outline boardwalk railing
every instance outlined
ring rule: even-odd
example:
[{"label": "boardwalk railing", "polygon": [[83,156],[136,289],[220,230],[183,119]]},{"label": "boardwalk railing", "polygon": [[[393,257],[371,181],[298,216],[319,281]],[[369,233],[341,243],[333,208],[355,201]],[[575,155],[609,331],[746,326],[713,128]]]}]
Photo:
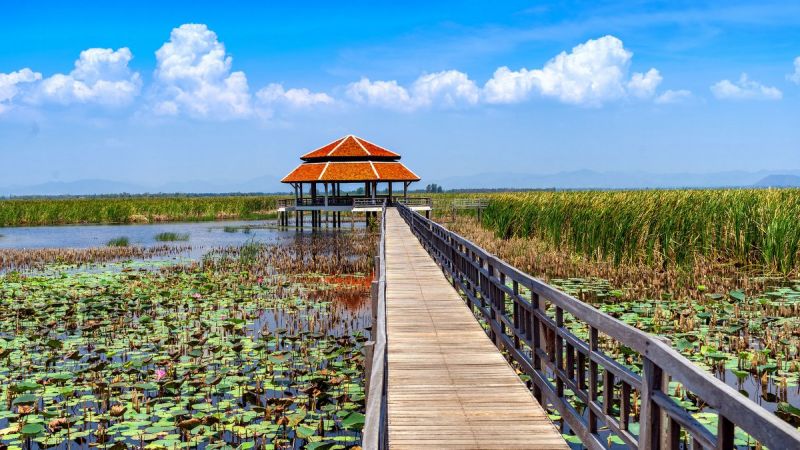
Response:
[{"label": "boardwalk railing", "polygon": [[372,339],[367,356],[367,363],[368,369],[366,411],[362,443],[363,449],[374,450],[388,448],[388,422],[387,389],[388,385],[387,366],[386,300],[386,207],[384,203],[382,211],[380,240],[375,270],[377,280],[373,282],[373,314]]},{"label": "boardwalk railing", "polygon": [[276,206],[279,208],[295,207],[296,200],[293,198],[282,198],[277,200]]},{"label": "boardwalk railing", "polygon": [[[658,338],[628,325],[514,268],[466,239],[400,204],[400,213],[424,246],[489,327],[488,333],[498,347],[504,350],[531,379],[534,395],[544,407],[549,405],[560,413],[563,420],[588,449],[611,447],[609,432],[629,447],[642,449],[687,448],[728,449],[735,448],[734,435],[736,426],[771,449],[800,448],[800,434],[796,429],[691,362]],[[677,382],[700,403],[719,415],[717,428],[713,433],[697,420],[692,413],[670,396],[669,380]],[[601,349],[612,345],[623,346],[638,355],[641,372],[634,371],[618,362]],[[588,340],[580,337],[574,331],[580,323],[586,328]]]},{"label": "boardwalk railing", "polygon": [[483,209],[488,207],[489,200],[485,198],[465,198],[463,199],[454,199],[451,204],[451,207],[455,209],[469,209],[474,208]]},{"label": "boardwalk railing", "polygon": [[423,207],[425,206],[432,207],[433,202],[431,197],[411,197],[393,196],[393,204],[402,204],[408,206],[414,206]]},{"label": "boardwalk railing", "polygon": [[284,198],[277,200],[277,208],[298,207],[342,206],[365,207],[380,207],[384,201],[391,204],[402,203],[409,206],[432,206],[432,199],[429,197],[410,197],[406,198],[399,196],[376,195],[374,198],[370,197],[348,196],[319,196],[314,198],[310,197],[305,197],[301,199],[297,199],[293,198],[289,199]]},{"label": "boardwalk railing", "polygon": [[385,206],[386,200],[385,198],[355,198],[352,204],[354,209],[363,208],[372,208],[381,207]]}]

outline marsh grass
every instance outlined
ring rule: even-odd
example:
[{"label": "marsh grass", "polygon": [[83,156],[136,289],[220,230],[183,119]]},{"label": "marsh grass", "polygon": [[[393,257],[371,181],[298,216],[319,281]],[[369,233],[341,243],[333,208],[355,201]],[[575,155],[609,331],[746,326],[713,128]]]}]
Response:
[{"label": "marsh grass", "polygon": [[125,236],[121,236],[121,237],[114,238],[110,240],[107,242],[107,246],[112,247],[125,247],[129,246],[129,238]]},{"label": "marsh grass", "polygon": [[246,243],[242,245],[239,251],[239,257],[242,262],[246,264],[252,264],[253,260],[254,262],[264,247],[264,244],[258,242],[253,239],[249,239]]},{"label": "marsh grass", "polygon": [[583,255],[595,260],[608,260],[617,265],[623,263],[667,267],[673,266],[690,267],[704,261],[719,261],[742,267],[758,265],[768,272],[787,274],[800,267],[800,190],[796,189],[719,189],[713,190],[595,191],[567,192],[539,192],[493,195],[483,217],[483,225],[495,231],[499,238],[533,237],[548,243],[558,249]]},{"label": "marsh grass", "polygon": [[187,233],[163,232],[155,235],[154,239],[161,242],[182,241],[188,241],[190,235]]},{"label": "marsh grass", "polygon": [[179,221],[205,221],[225,219],[263,219],[275,217],[276,196],[261,196],[159,196],[72,198],[45,198],[0,200],[0,226],[20,226],[86,223],[145,223]]}]

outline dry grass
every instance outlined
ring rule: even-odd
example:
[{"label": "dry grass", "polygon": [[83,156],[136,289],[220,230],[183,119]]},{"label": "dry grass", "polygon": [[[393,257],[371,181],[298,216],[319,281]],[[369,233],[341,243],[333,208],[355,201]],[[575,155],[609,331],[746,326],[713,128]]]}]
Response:
[{"label": "dry grass", "polygon": [[594,277],[606,279],[614,286],[625,286],[624,298],[660,298],[667,295],[702,299],[705,292],[727,292],[734,289],[741,289],[749,293],[764,288],[764,279],[755,278],[761,268],[757,266],[747,267],[719,261],[699,258],[690,266],[670,264],[665,268],[662,264],[625,263],[617,264],[613,260],[594,258],[557,248],[547,241],[534,237],[520,237],[512,236],[507,239],[500,238],[491,230],[486,229],[473,217],[458,216],[455,220],[445,219],[441,222],[453,231],[462,235],[521,270],[546,280],[555,278]]}]

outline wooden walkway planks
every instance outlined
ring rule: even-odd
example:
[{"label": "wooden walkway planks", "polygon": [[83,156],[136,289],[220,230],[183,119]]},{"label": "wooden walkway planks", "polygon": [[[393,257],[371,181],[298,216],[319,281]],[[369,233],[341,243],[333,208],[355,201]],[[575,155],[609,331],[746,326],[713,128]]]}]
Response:
[{"label": "wooden walkway planks", "polygon": [[390,448],[505,448],[567,449],[567,445],[542,408],[487,336],[463,301],[446,279],[440,269],[423,248],[394,208],[387,208],[386,238],[388,369],[388,432]]}]

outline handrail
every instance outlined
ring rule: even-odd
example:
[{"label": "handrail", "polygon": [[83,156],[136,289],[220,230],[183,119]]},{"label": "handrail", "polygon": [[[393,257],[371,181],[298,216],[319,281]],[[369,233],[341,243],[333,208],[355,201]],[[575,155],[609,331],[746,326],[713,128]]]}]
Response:
[{"label": "handrail", "polygon": [[[511,266],[470,241],[400,204],[398,210],[413,232],[467,300],[469,307],[479,313],[489,326],[488,333],[498,347],[504,350],[532,380],[534,395],[543,406],[551,405],[588,449],[601,449],[611,445],[609,440],[601,437],[597,430],[605,427],[629,447],[643,449],[680,448],[682,440],[681,429],[692,439],[692,448],[733,449],[735,428],[740,428],[762,444],[774,449],[800,448],[800,433],[793,427],[687,359],[657,337],[641,331],[602,312]],[[669,379],[680,382],[683,388],[719,414],[717,433],[711,432],[670,396]],[[628,369],[600,349],[601,335],[636,352],[641,360],[641,374]],[[575,334],[565,324],[565,312],[588,328],[588,342]],[[640,403],[638,435],[631,430],[636,403],[631,397],[636,390]],[[585,417],[578,410],[583,404],[589,410]],[[574,400],[564,395],[567,388],[575,394]]]},{"label": "handrail", "polygon": [[393,203],[398,204],[402,204],[408,206],[432,206],[433,202],[431,197],[410,197],[394,196],[393,199]]},{"label": "handrail", "polygon": [[354,208],[363,207],[370,207],[385,206],[386,198],[354,198],[353,202],[352,204]]},{"label": "handrail", "polygon": [[489,200],[485,198],[464,198],[462,199],[454,199],[451,203],[451,207],[457,209],[476,208],[480,208],[482,209],[488,207]]},{"label": "handrail", "polygon": [[282,198],[277,200],[277,204],[275,205],[279,208],[284,207],[291,207],[295,206],[296,202],[297,201],[293,198]]},{"label": "handrail", "polygon": [[373,303],[373,308],[377,309],[377,314],[373,314],[374,320],[372,331],[374,344],[372,351],[371,369],[369,373],[365,420],[362,438],[362,448],[370,450],[376,450],[388,448],[388,408],[387,399],[388,379],[386,313],[386,208],[385,202],[382,209],[381,228],[377,261],[377,301]]}]

